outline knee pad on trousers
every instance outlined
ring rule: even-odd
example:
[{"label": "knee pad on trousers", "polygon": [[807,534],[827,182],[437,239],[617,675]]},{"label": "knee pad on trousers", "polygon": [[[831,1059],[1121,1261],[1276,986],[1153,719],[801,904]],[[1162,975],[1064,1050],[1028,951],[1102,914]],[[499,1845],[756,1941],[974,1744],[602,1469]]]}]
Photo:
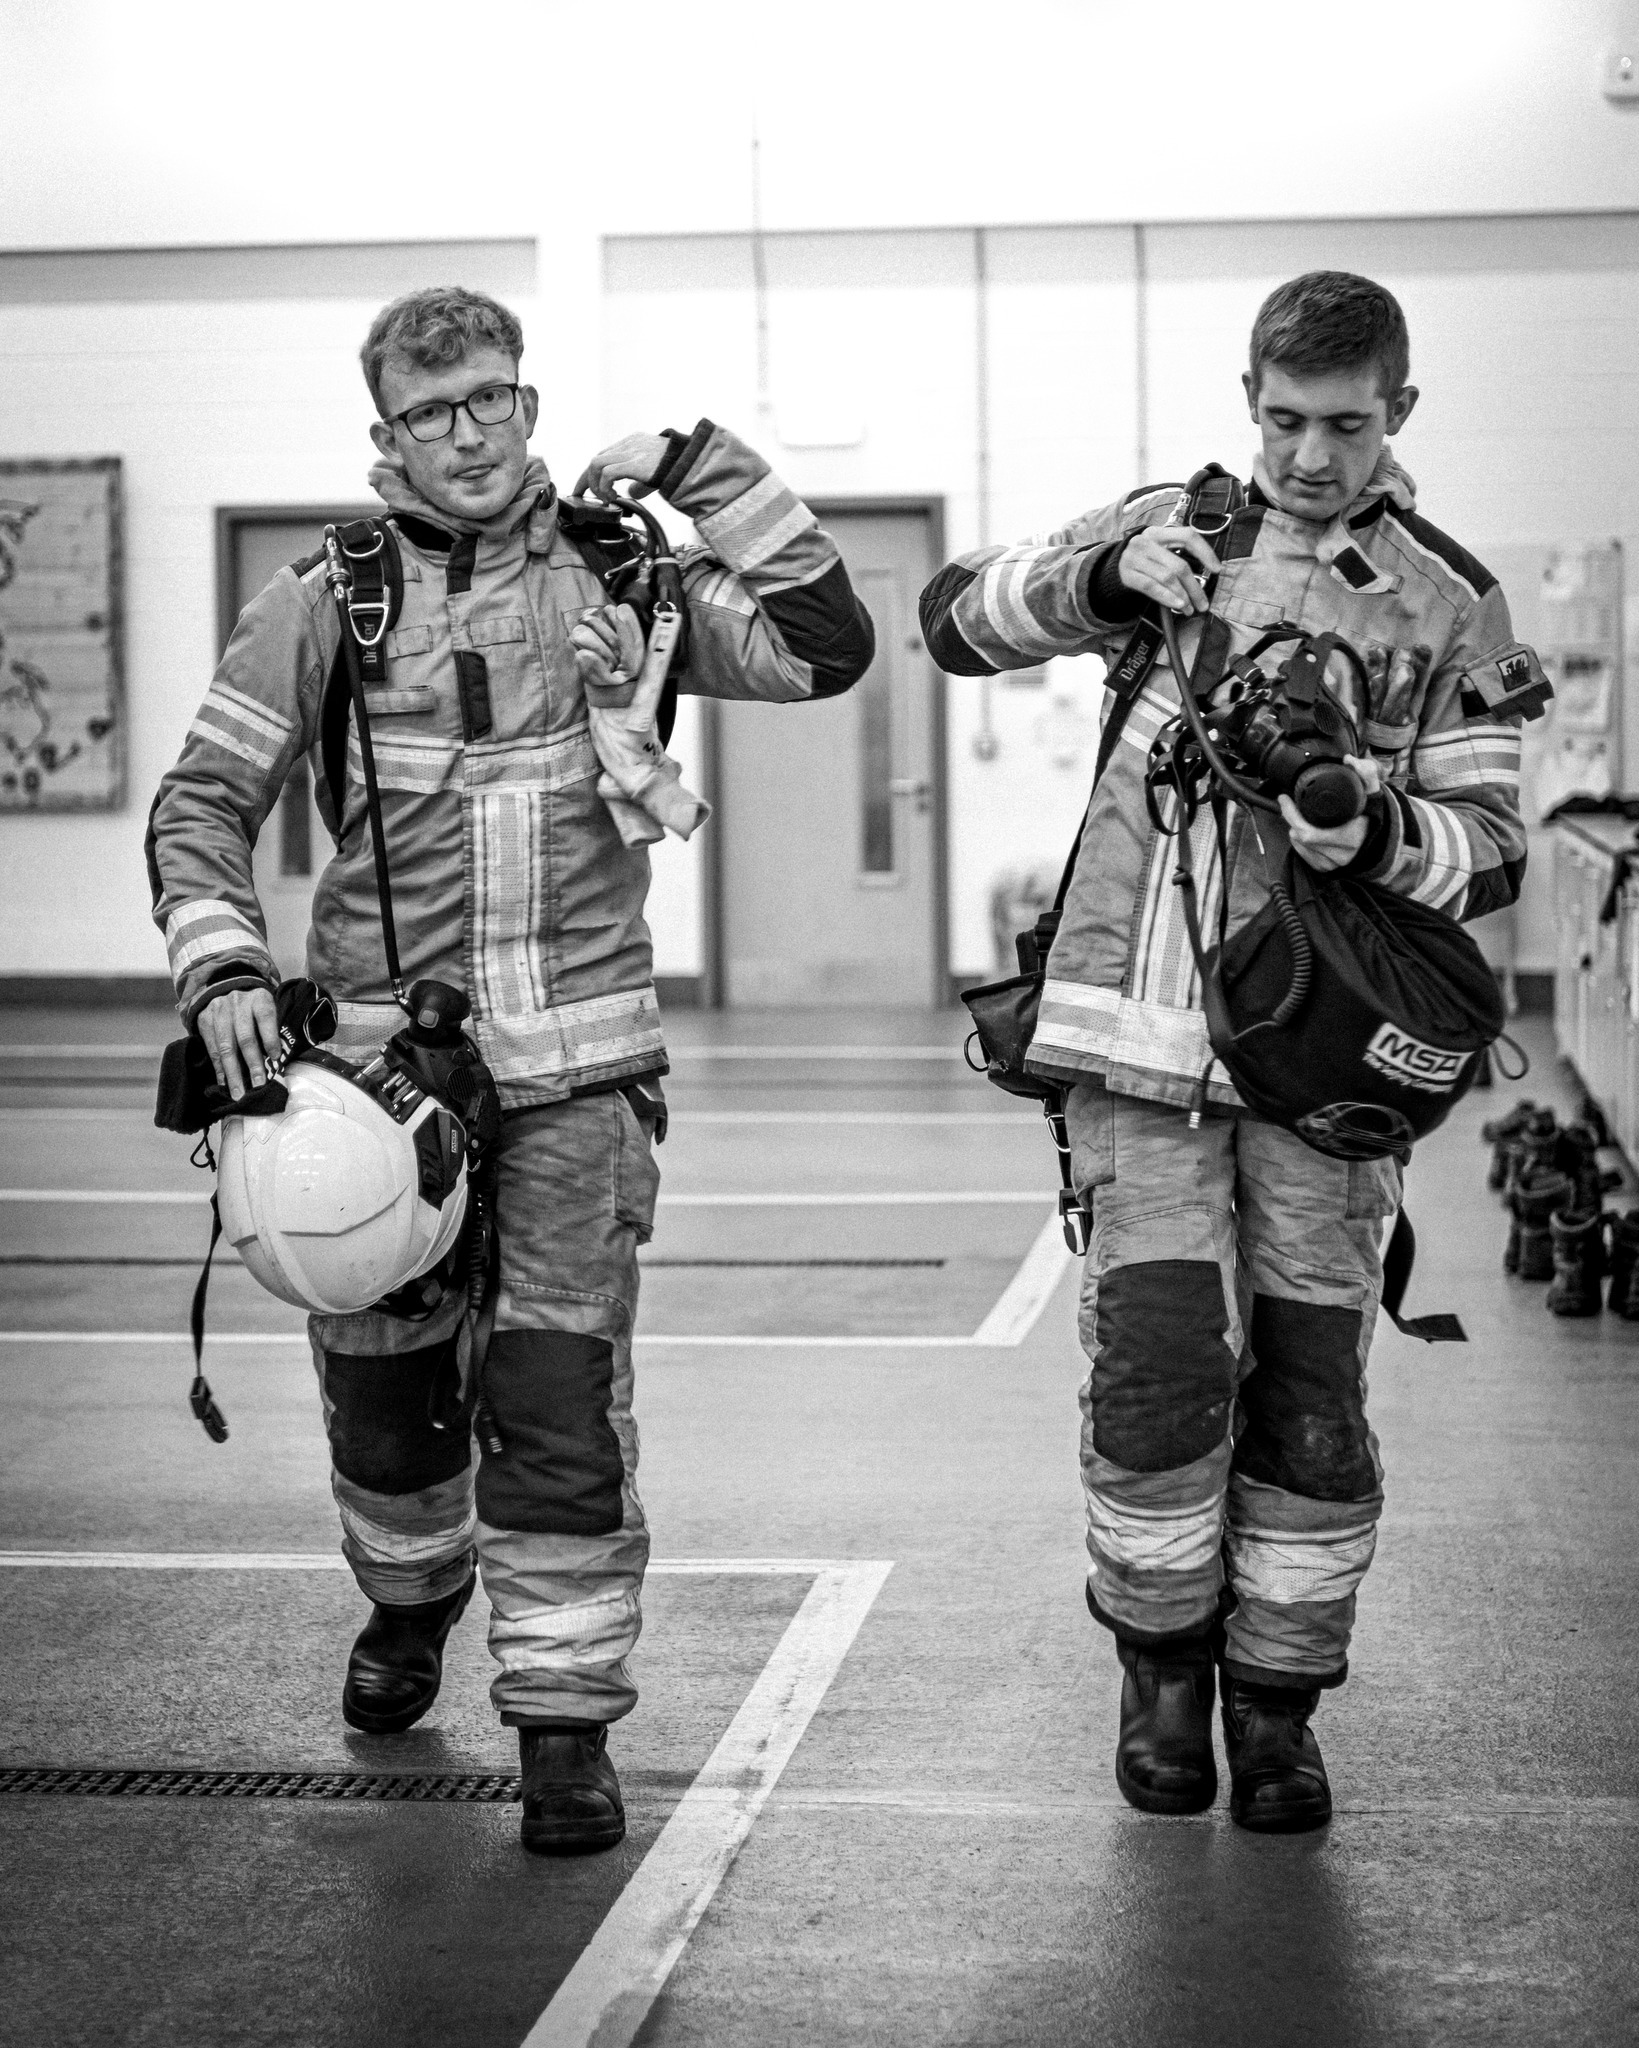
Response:
[{"label": "knee pad on trousers", "polygon": [[1242,1416],[1234,1456],[1235,1469],[1246,1476],[1316,1500],[1351,1501],[1372,1497],[1380,1482],[1369,1450],[1359,1355],[1362,1317],[1357,1309],[1259,1295],[1255,1297],[1250,1344],[1257,1365],[1239,1388]]},{"label": "knee pad on trousers", "polygon": [[500,1458],[484,1450],[476,1484],[479,1517],[492,1527],[537,1533],[597,1535],[614,1533],[622,1527],[624,1468],[620,1443],[609,1416],[614,1368],[613,1346],[608,1339],[563,1332],[516,1330],[495,1333],[484,1367],[484,1395],[505,1448]]},{"label": "knee pad on trousers", "polygon": [[442,1484],[464,1472],[470,1463],[470,1433],[467,1428],[437,1429],[428,1417],[433,1391],[456,1374],[456,1339],[413,1352],[374,1356],[325,1351],[324,1386],[329,1407],[328,1428],[333,1463],[344,1478],[365,1489],[387,1495],[404,1495]]},{"label": "knee pad on trousers", "polygon": [[1101,1457],[1131,1472],[1169,1470],[1193,1463],[1220,1445],[1228,1433],[1234,1393],[1234,1361],[1225,1343],[1227,1321],[1220,1268],[1210,1261],[1163,1260],[1118,1266],[1098,1278],[1095,1358],[1090,1394],[1095,1448]]}]

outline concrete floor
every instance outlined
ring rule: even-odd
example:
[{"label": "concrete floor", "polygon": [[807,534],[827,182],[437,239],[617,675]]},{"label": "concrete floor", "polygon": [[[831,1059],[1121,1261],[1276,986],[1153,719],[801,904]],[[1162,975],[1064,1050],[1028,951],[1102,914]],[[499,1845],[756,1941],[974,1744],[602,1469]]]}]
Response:
[{"label": "concrete floor", "polygon": [[[1639,1324],[1554,1322],[1535,1288],[1507,1280],[1476,1127],[1517,1092],[1472,1095],[1414,1164],[1408,1193],[1423,1247],[1410,1310],[1457,1309],[1473,1340],[1462,1350],[1378,1336],[1371,1408],[1388,1468],[1388,1505],[1346,1686],[1316,1717],[1338,1804],[1329,1830],[1293,1840],[1244,1836],[1225,1812],[1164,1822],[1128,1810],[1111,1778],[1118,1670],[1083,1607],[1072,1282],[1019,1345],[645,1345],[638,1356],[645,1496],[662,1557],[890,1559],[893,1567],[804,1735],[636,2037],[643,2043],[1211,2044],[1602,2043],[1639,2039],[1636,1503]],[[516,2048],[635,1874],[804,1600],[803,1577],[658,1576],[650,1580],[637,1712],[613,1736],[632,1826],[620,1852],[560,1867],[518,1849],[515,1808],[6,1797],[0,1801],[4,2033],[29,2044],[450,2043]],[[652,1336],[969,1336],[1010,1281],[1050,1210],[1055,1168],[1041,1125],[962,1071],[953,1016],[677,1016],[665,1194],[926,1191],[1040,1195],[1023,1203],[663,1208],[642,1323]],[[361,1738],[339,1722],[339,1676],[365,1607],[339,1572],[0,1570],[6,1706],[0,1764],[506,1770],[514,1751],[490,1718],[479,1616],[456,1631],[437,1708],[406,1738]],[[329,1553],[336,1537],[311,1369],[296,1345],[219,1346],[209,1368],[234,1436],[213,1448],[186,1412],[186,1343],[0,1343],[0,1548]],[[184,1146],[148,1127],[151,1063],[118,1049],[168,1036],[166,1018],[0,1014],[0,1126],[5,1188],[190,1189]],[[204,1241],[200,1206],[0,1203],[0,1278],[10,1331],[183,1331],[190,1266],[19,1265],[20,1258],[193,1260]],[[289,1332],[296,1319],[230,1270],[213,1295],[213,1330]],[[1575,1097],[1538,1028],[1529,1090],[1570,1110]],[[895,1057],[814,1059],[803,1046],[895,1045]],[[696,1261],[850,1261],[817,1268]]]}]

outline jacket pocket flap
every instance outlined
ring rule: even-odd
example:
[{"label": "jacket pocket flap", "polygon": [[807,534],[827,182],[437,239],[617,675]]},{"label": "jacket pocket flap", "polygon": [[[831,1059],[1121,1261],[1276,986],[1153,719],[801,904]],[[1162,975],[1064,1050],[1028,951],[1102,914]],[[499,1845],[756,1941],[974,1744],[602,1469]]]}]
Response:
[{"label": "jacket pocket flap", "polygon": [[429,684],[366,691],[365,699],[367,712],[372,717],[379,714],[397,714],[429,712],[435,709],[437,701],[436,690]]},{"label": "jacket pocket flap", "polygon": [[524,620],[519,614],[473,620],[470,627],[470,640],[474,648],[510,643],[523,643],[527,638]]}]

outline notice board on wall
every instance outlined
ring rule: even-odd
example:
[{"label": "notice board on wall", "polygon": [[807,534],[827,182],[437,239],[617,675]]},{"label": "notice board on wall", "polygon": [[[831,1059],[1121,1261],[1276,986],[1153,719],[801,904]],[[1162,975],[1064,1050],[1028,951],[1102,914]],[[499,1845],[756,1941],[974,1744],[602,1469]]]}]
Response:
[{"label": "notice board on wall", "polygon": [[1576,794],[1601,797],[1619,788],[1622,780],[1623,557],[1619,542],[1559,546],[1548,550],[1537,584],[1534,644],[1556,693],[1545,718],[1522,727],[1522,809],[1528,823],[1536,823],[1564,798]]},{"label": "notice board on wall", "polygon": [[126,749],[124,728],[121,467],[119,458],[0,460],[0,812],[114,809],[124,801]]}]

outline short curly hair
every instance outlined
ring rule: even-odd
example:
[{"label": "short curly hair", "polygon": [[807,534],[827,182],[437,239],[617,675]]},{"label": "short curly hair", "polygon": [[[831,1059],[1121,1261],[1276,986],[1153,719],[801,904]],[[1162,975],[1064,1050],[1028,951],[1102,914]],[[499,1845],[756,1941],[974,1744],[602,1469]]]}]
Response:
[{"label": "short curly hair", "polygon": [[523,352],[523,329],[517,317],[507,308],[483,294],[459,286],[428,287],[401,296],[382,309],[372,323],[360,353],[365,379],[378,412],[386,417],[380,379],[387,361],[395,357],[427,369],[454,363],[476,345],[489,342],[517,360]]},{"label": "short curly hair", "polygon": [[1406,385],[1409,375],[1409,336],[1403,311],[1391,292],[1368,278],[1345,272],[1315,270],[1281,285],[1265,299],[1256,317],[1250,340],[1251,389],[1256,395],[1267,362],[1297,373],[1349,371],[1376,366],[1383,396],[1392,397]]}]

